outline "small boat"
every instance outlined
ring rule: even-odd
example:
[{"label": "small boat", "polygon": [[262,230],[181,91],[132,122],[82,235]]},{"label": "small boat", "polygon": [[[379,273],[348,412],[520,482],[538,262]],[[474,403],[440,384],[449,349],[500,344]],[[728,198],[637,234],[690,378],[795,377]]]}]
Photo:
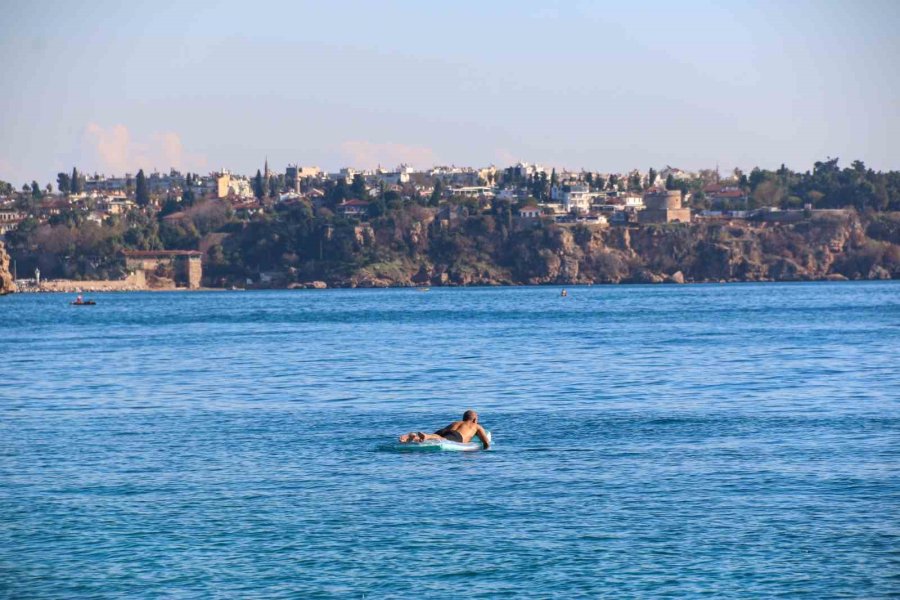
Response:
[{"label": "small boat", "polygon": [[70,304],[74,306],[91,306],[96,305],[96,302],[92,300],[89,300],[85,301],[72,301]]},{"label": "small boat", "polygon": [[426,292],[430,291],[430,288],[426,287],[424,288],[418,288],[418,290],[422,292]]}]

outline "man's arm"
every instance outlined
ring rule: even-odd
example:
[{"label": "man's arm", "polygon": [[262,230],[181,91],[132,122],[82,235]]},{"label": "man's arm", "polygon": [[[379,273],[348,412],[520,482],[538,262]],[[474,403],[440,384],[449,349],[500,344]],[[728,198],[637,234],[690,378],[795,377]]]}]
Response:
[{"label": "man's arm", "polygon": [[485,430],[481,425],[476,425],[476,433],[477,437],[483,442],[483,447],[486,451],[490,446],[490,438],[488,434]]}]

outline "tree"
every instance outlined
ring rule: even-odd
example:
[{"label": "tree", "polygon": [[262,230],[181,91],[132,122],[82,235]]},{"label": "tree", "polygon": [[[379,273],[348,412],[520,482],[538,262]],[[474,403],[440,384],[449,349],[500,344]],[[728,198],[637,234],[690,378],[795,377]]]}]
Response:
[{"label": "tree", "polygon": [[[749,184],[750,190],[753,191],[764,181],[766,180],[766,173],[757,167],[753,168],[747,181]],[[742,173],[742,182],[744,177]]]},{"label": "tree", "polygon": [[182,193],[182,202],[185,206],[189,206],[193,205],[196,199],[194,194],[193,187],[194,181],[192,176],[189,172],[186,177],[184,187]]},{"label": "tree", "polygon": [[278,193],[278,181],[276,177],[270,177],[268,181],[268,187],[269,197],[273,198],[277,197]]},{"label": "tree", "polygon": [[552,187],[558,185],[558,179],[555,168],[553,168],[551,173],[550,182],[550,186]]},{"label": "tree", "polygon": [[32,181],[31,186],[30,186],[32,198],[40,200],[43,196],[41,189],[39,185],[36,181]]},{"label": "tree", "polygon": [[379,197],[370,203],[368,207],[368,215],[372,218],[376,218],[382,215],[386,212],[387,208],[386,202],[383,197]]},{"label": "tree", "polygon": [[666,179],[665,186],[667,190],[672,190],[676,189],[675,185],[675,181],[673,176],[670,172]]},{"label": "tree", "polygon": [[434,188],[431,196],[429,204],[432,206],[438,206],[440,202],[442,196],[443,188],[442,179],[436,179],[434,184]]},{"label": "tree", "polygon": [[774,181],[763,181],[756,186],[751,196],[750,208],[771,207],[778,207],[784,195],[784,193],[780,186]]},{"label": "tree", "polygon": [[70,189],[72,193],[77,194],[81,193],[83,190],[82,180],[80,175],[75,167],[73,167],[70,185]]},{"label": "tree", "polygon": [[265,190],[263,180],[262,172],[258,169],[253,181],[253,189],[254,195],[257,200],[262,200],[265,194]]},{"label": "tree", "polygon": [[359,198],[364,198],[366,191],[365,180],[362,174],[357,173],[353,175],[351,187],[351,192],[354,197]]},{"label": "tree", "polygon": [[150,199],[145,175],[142,169],[140,169],[136,177],[135,186],[135,201],[138,206],[145,207],[149,205]]},{"label": "tree", "polygon": [[60,172],[57,176],[57,186],[60,193],[64,194],[68,194],[70,191],[70,184],[71,180],[69,174],[64,172]]},{"label": "tree", "polygon": [[656,181],[657,177],[657,173],[654,168],[651,167],[648,172],[648,188],[652,188]]},{"label": "tree", "polygon": [[637,191],[641,189],[641,176],[638,171],[634,171],[629,177],[628,182],[628,186],[630,190]]}]

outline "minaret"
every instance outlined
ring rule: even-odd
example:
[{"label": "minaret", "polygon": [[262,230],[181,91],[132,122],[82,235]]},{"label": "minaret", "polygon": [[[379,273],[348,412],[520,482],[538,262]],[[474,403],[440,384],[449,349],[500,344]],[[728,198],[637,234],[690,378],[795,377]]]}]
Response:
[{"label": "minaret", "polygon": [[264,172],[264,176],[267,181],[270,177],[270,173],[268,165],[267,157],[266,155],[265,161]]}]

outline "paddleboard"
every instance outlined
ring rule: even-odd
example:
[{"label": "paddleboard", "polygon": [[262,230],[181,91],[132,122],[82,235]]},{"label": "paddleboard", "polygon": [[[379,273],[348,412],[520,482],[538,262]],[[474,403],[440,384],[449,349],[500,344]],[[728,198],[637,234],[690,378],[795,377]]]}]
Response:
[{"label": "paddleboard", "polygon": [[[396,443],[395,446],[398,450],[409,451],[461,451],[459,452],[483,450],[483,445],[481,440],[476,437],[471,441],[467,443],[462,443],[449,440],[436,440],[432,439],[421,442]],[[488,441],[492,441],[490,432],[488,432]]]}]

